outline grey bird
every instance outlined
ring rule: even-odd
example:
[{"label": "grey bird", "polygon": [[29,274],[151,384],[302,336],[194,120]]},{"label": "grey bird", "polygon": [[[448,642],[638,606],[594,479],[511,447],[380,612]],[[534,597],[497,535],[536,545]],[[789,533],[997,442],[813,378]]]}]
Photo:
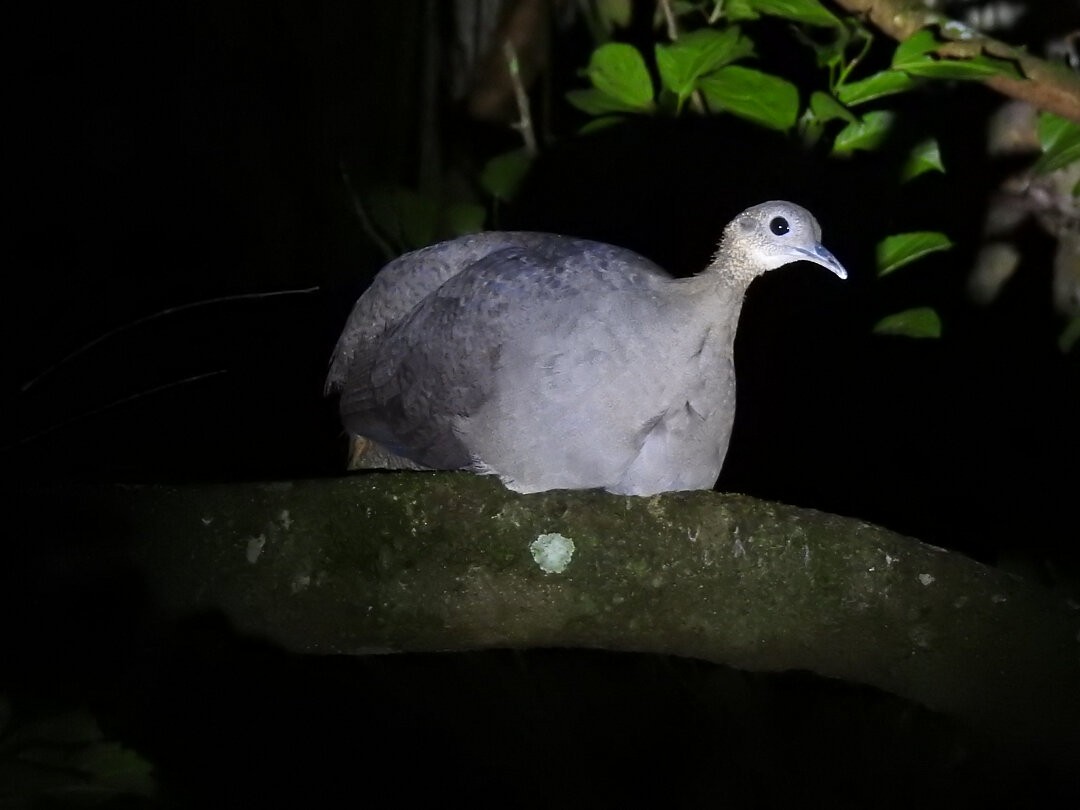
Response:
[{"label": "grey bird", "polygon": [[847,271],[822,244],[819,222],[805,209],[787,201],[771,201],[746,209],[727,225],[710,265],[697,276],[677,280],[640,254],[607,244],[544,233],[488,232],[458,238],[409,253],[387,264],[355,304],[336,347],[326,385],[327,394],[340,390],[340,415],[349,434],[381,446],[386,466],[460,470],[497,475],[508,488],[520,492],[596,488],[631,495],[713,488],[725,458],[735,416],[734,338],[744,297],[750,283],[762,273],[796,261],[811,261],[846,279]]}]

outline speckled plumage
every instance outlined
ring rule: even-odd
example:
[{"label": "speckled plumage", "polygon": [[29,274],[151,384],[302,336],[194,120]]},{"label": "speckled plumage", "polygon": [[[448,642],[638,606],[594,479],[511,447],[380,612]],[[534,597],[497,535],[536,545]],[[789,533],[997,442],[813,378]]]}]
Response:
[{"label": "speckled plumage", "polygon": [[788,202],[770,202],[746,210],[727,226],[715,257],[706,271],[690,279],[673,279],[652,262],[628,250],[586,240],[525,232],[488,232],[441,243],[403,256],[387,265],[355,305],[336,348],[327,380],[327,392],[341,391],[341,416],[350,435],[366,437],[419,466],[497,474],[511,488],[524,493],[559,488],[601,488],[630,495],[713,487],[730,439],[735,410],[734,339],[743,297],[751,280],[766,270],[806,258],[845,276],[843,269],[820,244],[820,229],[809,212]]}]

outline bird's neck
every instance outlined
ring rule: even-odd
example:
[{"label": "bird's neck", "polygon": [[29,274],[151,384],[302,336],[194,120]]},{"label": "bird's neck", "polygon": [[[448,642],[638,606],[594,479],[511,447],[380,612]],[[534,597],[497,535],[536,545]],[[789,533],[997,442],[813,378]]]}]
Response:
[{"label": "bird's neck", "polygon": [[740,250],[732,244],[735,240],[725,237],[720,243],[710,263],[700,276],[717,277],[745,293],[750,284],[764,269],[744,250]]},{"label": "bird's neck", "polygon": [[686,324],[687,332],[711,333],[713,339],[730,346],[733,342],[746,291],[753,276],[727,272],[727,266],[714,261],[705,271],[693,277],[682,279],[676,282],[685,297],[685,313],[687,320],[695,325]]}]

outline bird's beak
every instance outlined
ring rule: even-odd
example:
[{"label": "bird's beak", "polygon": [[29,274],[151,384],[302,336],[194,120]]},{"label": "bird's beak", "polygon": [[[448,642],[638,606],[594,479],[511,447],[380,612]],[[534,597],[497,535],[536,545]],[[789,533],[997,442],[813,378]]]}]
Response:
[{"label": "bird's beak", "polygon": [[848,275],[847,271],[833,255],[830,251],[820,244],[817,244],[812,250],[808,249],[799,249],[799,253],[807,260],[829,269],[831,271],[841,279],[847,279]]}]

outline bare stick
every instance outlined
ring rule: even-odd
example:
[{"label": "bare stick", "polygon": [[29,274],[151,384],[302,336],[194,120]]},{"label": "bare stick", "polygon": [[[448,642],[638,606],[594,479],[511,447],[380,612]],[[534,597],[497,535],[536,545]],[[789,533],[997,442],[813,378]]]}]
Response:
[{"label": "bare stick", "polygon": [[311,293],[319,290],[318,285],[310,288],[254,293],[249,293],[225,296],[197,301],[169,308],[144,316],[105,332],[62,358],[25,383],[20,388],[20,393],[24,393],[61,367],[103,342],[123,332],[155,319],[187,310],[210,305],[240,300],[261,299],[286,295]]},{"label": "bare stick", "polygon": [[520,68],[516,50],[511,40],[507,39],[504,43],[504,51],[519,113],[519,120],[510,126],[522,135],[527,153],[530,157],[538,155],[538,145],[533,126],[530,109],[530,102],[520,75]]},{"label": "bare stick", "polygon": [[227,369],[220,369],[215,371],[204,373],[156,386],[116,400],[110,403],[63,420],[34,434],[17,440],[1,448],[0,452],[6,452],[18,447],[32,442],[64,428],[112,409],[142,398],[153,395],[177,387],[226,373]]},{"label": "bare stick", "polygon": [[339,169],[344,184],[353,204],[354,211],[358,218],[365,233],[376,245],[384,255],[385,259],[389,261],[397,257],[400,253],[385,239],[372,222],[362,204],[360,196],[352,184],[350,176],[343,160],[339,160]]},{"label": "bare stick", "polygon": [[668,39],[673,42],[677,40],[679,34],[678,25],[672,9],[669,0],[658,0],[658,4],[664,16],[667,30]]}]

